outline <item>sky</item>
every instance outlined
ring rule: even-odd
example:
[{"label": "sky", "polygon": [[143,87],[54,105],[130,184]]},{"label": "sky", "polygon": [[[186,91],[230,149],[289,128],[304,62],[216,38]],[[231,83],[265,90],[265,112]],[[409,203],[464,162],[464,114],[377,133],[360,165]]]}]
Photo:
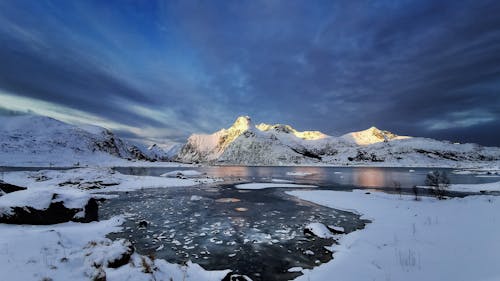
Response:
[{"label": "sky", "polygon": [[500,146],[500,1],[425,1],[297,1],[261,0],[243,1],[81,1],[17,0],[0,2],[0,114],[32,112],[74,123],[91,123],[110,128],[125,138],[183,141],[192,133],[209,133],[230,125],[239,115],[248,115],[256,122],[289,124],[300,130],[318,130],[334,136],[374,126],[400,134]]}]

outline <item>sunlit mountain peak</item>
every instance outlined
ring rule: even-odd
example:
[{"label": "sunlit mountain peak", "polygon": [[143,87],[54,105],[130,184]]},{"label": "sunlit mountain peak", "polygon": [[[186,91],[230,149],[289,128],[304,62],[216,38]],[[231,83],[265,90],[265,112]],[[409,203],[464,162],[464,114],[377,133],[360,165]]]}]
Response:
[{"label": "sunlit mountain peak", "polygon": [[328,136],[318,131],[305,131],[301,132],[296,130],[292,127],[288,125],[278,124],[271,125],[269,124],[262,123],[258,125],[257,124],[256,128],[261,131],[271,131],[271,130],[279,132],[292,134],[297,137],[306,140],[313,140],[322,139],[328,137]]}]

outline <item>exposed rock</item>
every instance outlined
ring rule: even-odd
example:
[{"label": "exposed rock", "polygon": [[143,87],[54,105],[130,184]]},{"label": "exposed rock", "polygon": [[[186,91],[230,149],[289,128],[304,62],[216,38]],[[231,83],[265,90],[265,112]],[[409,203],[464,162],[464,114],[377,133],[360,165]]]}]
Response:
[{"label": "exposed rock", "polygon": [[146,228],[148,226],[148,222],[144,220],[142,220],[138,223],[138,227],[141,228]]},{"label": "exposed rock", "polygon": [[253,280],[248,277],[249,276],[237,274],[233,272],[229,272],[221,281],[251,281]]},{"label": "exposed rock", "polygon": [[101,189],[106,187],[111,186],[119,185],[121,183],[117,182],[107,181],[101,180],[93,181],[73,180],[69,180],[58,184],[60,186],[66,186],[70,185],[71,186],[75,186],[80,189],[86,190],[93,189]]},{"label": "exposed rock", "polygon": [[124,249],[124,250],[118,257],[114,257],[113,259],[108,260],[108,267],[111,268],[117,268],[122,266],[128,264],[132,255],[135,251],[135,248],[131,242],[127,240],[120,240],[117,242],[119,242],[123,245]]},{"label": "exposed rock", "polygon": [[[78,222],[83,222],[85,223],[98,220],[98,204],[94,198],[89,198],[83,208],[69,208],[64,205],[64,202],[59,201],[51,202],[47,209],[37,209],[30,206],[15,206],[11,207],[9,212],[0,213],[0,223],[15,224],[49,225],[71,221]],[[53,194],[53,200],[57,199],[57,194]]]},{"label": "exposed rock", "polygon": [[26,190],[26,188],[24,187],[14,185],[3,182],[5,181],[0,180],[0,191],[2,191],[4,193],[9,193],[17,191]]}]

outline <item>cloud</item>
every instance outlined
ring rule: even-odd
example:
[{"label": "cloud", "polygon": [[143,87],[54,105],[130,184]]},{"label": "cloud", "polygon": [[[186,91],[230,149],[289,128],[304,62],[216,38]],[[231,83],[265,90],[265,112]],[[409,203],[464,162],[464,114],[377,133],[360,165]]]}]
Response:
[{"label": "cloud", "polygon": [[[184,139],[192,132],[209,132],[228,125],[239,115],[246,114],[259,121],[289,123],[301,129],[315,129],[336,135],[374,125],[403,134],[455,139],[457,130],[469,130],[478,136],[469,135],[466,140],[491,144],[492,137],[477,131],[500,119],[500,17],[500,5],[495,1],[317,1],[283,1],[213,2],[183,1],[123,3],[117,5],[107,1],[70,2],[66,1],[0,2],[0,89],[5,93],[51,104],[60,109],[75,110],[120,126],[122,135],[128,136],[134,128],[144,128],[133,132],[141,137]],[[94,120],[78,115],[79,123]],[[39,102],[28,109],[40,108]],[[0,106],[9,108],[9,104],[0,102]]]}]

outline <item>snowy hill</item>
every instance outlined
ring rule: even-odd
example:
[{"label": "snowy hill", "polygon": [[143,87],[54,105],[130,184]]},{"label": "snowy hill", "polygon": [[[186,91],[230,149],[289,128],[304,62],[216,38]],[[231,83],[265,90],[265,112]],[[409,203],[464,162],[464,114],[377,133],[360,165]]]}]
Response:
[{"label": "snowy hill", "polygon": [[417,137],[399,136],[393,133],[372,127],[364,131],[349,133],[339,137],[329,136],[317,131],[310,131],[300,132],[288,125],[277,124],[273,125],[263,124],[253,126],[251,120],[248,116],[239,117],[230,128],[221,130],[209,135],[193,134],[177,155],[176,160],[189,163],[198,162],[221,164],[262,165],[368,165],[376,163],[376,165],[413,166],[461,166],[464,161],[469,163],[500,160],[500,148],[492,147],[485,147],[474,144],[454,144],[449,142]]},{"label": "snowy hill", "polygon": [[108,161],[114,161],[123,159],[138,160],[152,160],[136,146],[131,145],[117,137],[110,131],[100,127],[87,125],[78,127],[48,117],[33,115],[22,115],[18,116],[0,116],[0,165],[39,165],[43,166],[50,165],[68,165],[101,164]]}]

